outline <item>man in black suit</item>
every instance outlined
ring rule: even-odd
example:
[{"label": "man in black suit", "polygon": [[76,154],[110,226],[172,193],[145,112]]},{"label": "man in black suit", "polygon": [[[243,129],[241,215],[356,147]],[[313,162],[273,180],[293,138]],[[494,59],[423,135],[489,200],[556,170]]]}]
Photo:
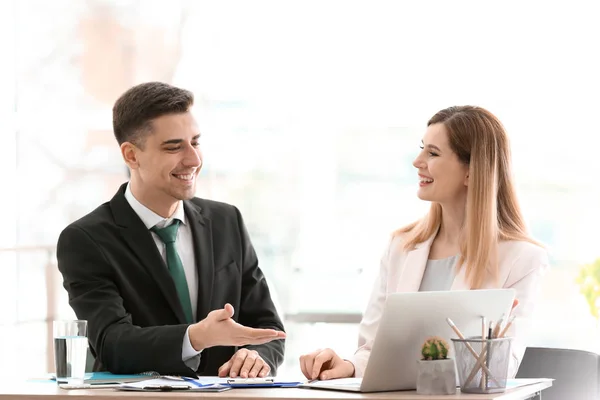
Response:
[{"label": "man in black suit", "polygon": [[89,341],[96,360],[94,370],[106,370],[116,373],[158,372],[162,374],[261,377],[274,373],[283,360],[285,334],[239,210],[231,205],[194,197],[196,178],[202,166],[202,155],[199,147],[200,133],[190,109],[193,103],[193,93],[163,83],[153,82],[134,86],[121,96],[113,107],[113,127],[123,158],[131,173],[130,181],[122,186],[111,200],[69,226],[61,233],[57,247],[58,267],[63,276],[70,303],[78,318],[88,320]]}]

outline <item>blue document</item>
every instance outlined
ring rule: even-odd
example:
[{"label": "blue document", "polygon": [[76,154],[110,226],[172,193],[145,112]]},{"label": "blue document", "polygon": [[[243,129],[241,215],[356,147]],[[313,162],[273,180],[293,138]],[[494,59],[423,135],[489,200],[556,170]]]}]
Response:
[{"label": "blue document", "polygon": [[266,378],[231,378],[227,379],[226,384],[232,388],[274,388],[291,387],[295,387],[299,386],[303,382],[289,381],[278,381],[271,377]]},{"label": "blue document", "polygon": [[153,373],[131,374],[113,374],[109,372],[95,372],[86,374],[85,378],[84,383],[95,384],[115,383],[119,383],[136,382],[151,379],[160,375]]},{"label": "blue document", "polygon": [[[148,372],[139,374],[113,374],[109,372],[95,372],[91,373],[85,373],[84,384],[90,385],[109,384],[116,384],[142,381],[154,378],[160,376],[156,373],[152,373]],[[52,380],[56,381],[56,377],[54,374],[51,379]]]}]

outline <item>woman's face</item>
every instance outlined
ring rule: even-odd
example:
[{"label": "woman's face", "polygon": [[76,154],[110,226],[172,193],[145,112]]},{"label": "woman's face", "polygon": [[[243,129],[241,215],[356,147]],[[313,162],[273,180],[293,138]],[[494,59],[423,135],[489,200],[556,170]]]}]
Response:
[{"label": "woman's face", "polygon": [[445,204],[450,204],[459,201],[466,201],[468,182],[468,165],[460,161],[455,153],[451,150],[446,129],[442,123],[429,125],[422,141],[423,145],[421,151],[412,164],[418,169],[419,187],[417,194],[420,199]]}]

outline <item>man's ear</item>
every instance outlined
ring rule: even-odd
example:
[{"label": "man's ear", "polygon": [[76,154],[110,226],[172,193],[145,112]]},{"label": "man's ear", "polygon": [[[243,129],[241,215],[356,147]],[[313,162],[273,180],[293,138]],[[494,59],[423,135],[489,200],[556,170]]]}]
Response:
[{"label": "man's ear", "polygon": [[125,162],[130,169],[135,169],[139,168],[139,152],[141,151],[137,146],[130,142],[123,142],[120,147],[122,156]]}]

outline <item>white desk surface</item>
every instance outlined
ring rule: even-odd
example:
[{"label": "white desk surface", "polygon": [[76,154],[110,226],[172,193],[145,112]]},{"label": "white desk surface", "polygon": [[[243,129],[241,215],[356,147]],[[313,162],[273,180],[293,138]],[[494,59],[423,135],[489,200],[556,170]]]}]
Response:
[{"label": "white desk surface", "polygon": [[540,382],[507,390],[505,393],[493,394],[463,394],[458,391],[455,395],[437,396],[418,395],[415,391],[406,391],[358,394],[349,392],[296,388],[276,388],[234,389],[218,393],[184,392],[126,392],[113,389],[65,390],[58,388],[56,384],[47,382],[8,382],[0,383],[0,399],[35,400],[112,400],[118,398],[168,399],[173,398],[213,398],[223,400],[257,399],[288,400],[304,399],[315,400],[342,399],[371,399],[375,400],[384,399],[417,400],[453,400],[457,399],[484,400],[513,400],[526,399],[551,386],[553,381],[549,379]]}]

